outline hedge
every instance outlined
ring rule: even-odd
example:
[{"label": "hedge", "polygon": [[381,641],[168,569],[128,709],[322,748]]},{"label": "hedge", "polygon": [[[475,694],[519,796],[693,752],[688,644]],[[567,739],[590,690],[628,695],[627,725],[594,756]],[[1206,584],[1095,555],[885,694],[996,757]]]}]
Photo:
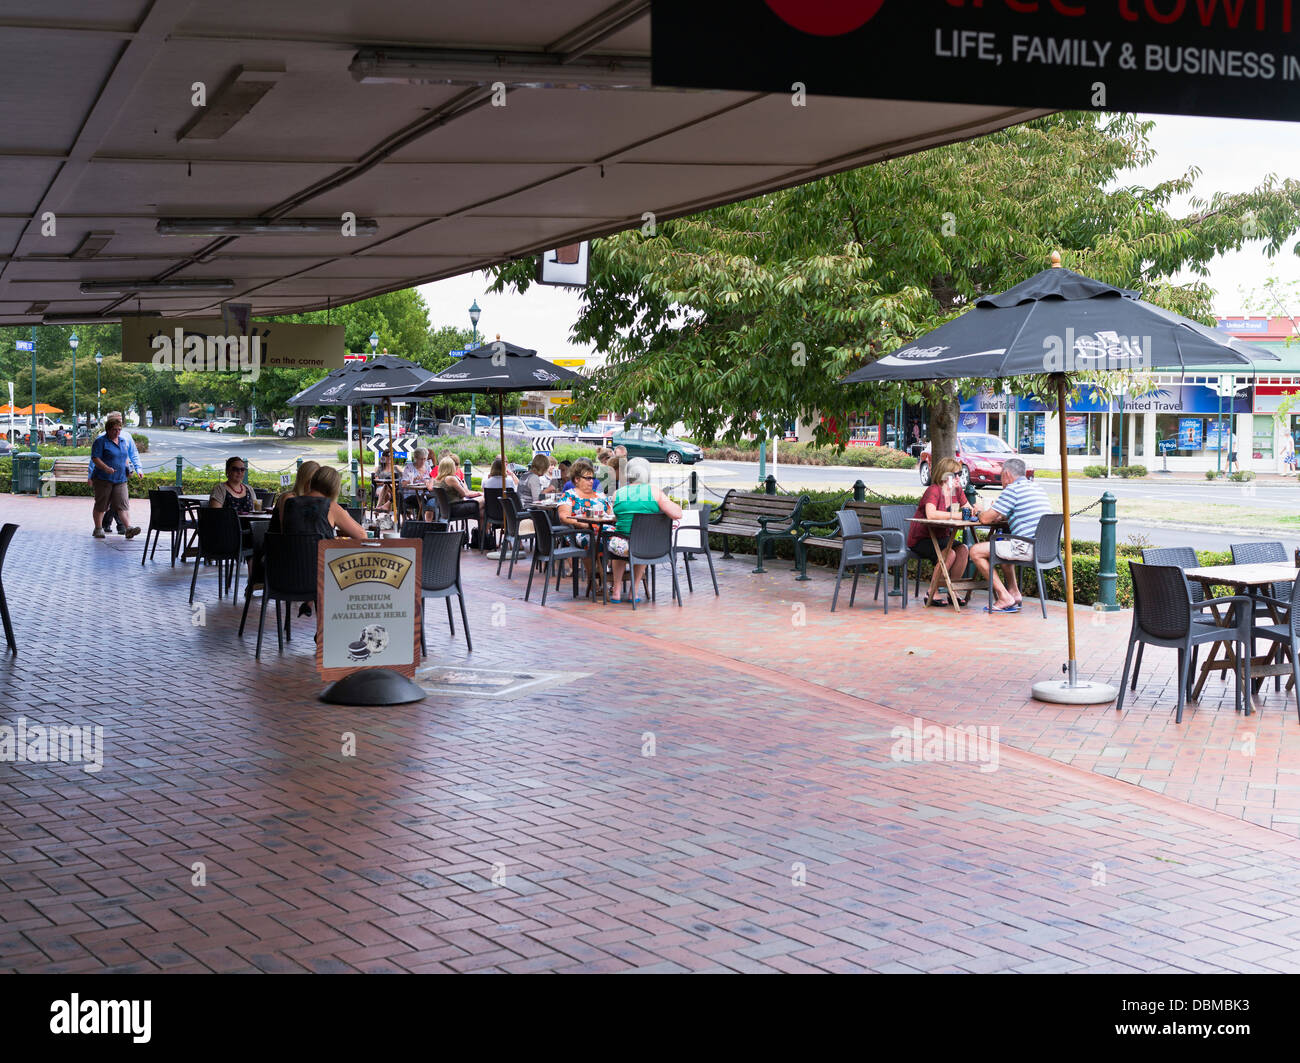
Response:
[{"label": "hedge", "polygon": [[[182,481],[182,494],[207,494],[216,484],[225,482],[224,472],[214,469],[191,470],[186,468]],[[150,489],[169,488],[175,485],[174,470],[147,472],[142,478],[131,477],[128,483],[129,496],[133,498],[146,498]],[[93,493],[89,480],[82,482],[60,482],[56,489],[58,496],[92,497]],[[279,491],[280,487],[279,474],[254,472],[246,473],[247,481],[253,487]],[[12,459],[3,457],[0,461],[0,492],[10,492],[12,488]]]},{"label": "hedge", "polygon": [[[848,448],[840,454],[832,448],[815,447],[807,443],[783,443],[778,444],[777,455],[779,463],[799,465],[868,467],[875,468],[908,469],[917,467],[918,460],[903,452],[887,447]],[[704,448],[704,457],[708,459],[730,461],[757,462],[759,457],[758,447],[719,446]],[[769,447],[769,461],[772,454]]]}]

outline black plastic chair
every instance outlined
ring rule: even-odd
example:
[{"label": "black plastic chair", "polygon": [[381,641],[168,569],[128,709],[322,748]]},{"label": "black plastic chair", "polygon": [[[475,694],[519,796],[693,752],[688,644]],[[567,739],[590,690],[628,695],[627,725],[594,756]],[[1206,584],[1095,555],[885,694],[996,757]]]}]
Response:
[{"label": "black plastic chair", "polygon": [[[481,535],[483,553],[488,551],[492,531],[499,528],[504,529],[504,519],[502,502],[503,494],[503,488],[484,488],[484,518],[487,530]],[[506,489],[504,493],[511,493]]]},{"label": "black plastic chair", "polygon": [[442,521],[404,520],[401,525],[400,533],[402,538],[422,538],[425,534],[447,532],[449,527]]},{"label": "black plastic chair", "polygon": [[[171,545],[170,550],[172,567],[175,567],[176,558],[184,539],[187,528],[193,526],[186,523],[178,496],[174,490],[154,490],[148,492],[150,511],[149,523],[146,531],[141,565],[153,557],[162,531],[170,532]],[[150,549],[150,534],[153,534],[153,550]]]},{"label": "black plastic chair", "polygon": [[[1285,619],[1280,623],[1255,626],[1253,634],[1257,638],[1263,638],[1280,643],[1290,660],[1292,669],[1291,684],[1295,692],[1298,718],[1300,718],[1300,643],[1300,581],[1293,581],[1290,598],[1285,602],[1272,602],[1276,606],[1282,606],[1277,612]],[[1280,686],[1280,677],[1277,685]]]},{"label": "black plastic chair", "polygon": [[17,654],[17,645],[2,578],[4,561],[10,544],[19,526],[12,523],[6,523],[0,529],[0,621],[2,621],[7,645],[11,653]]},{"label": "black plastic chair", "polygon": [[[677,576],[673,548],[673,535],[672,520],[665,513],[638,513],[633,516],[627,540],[629,545],[627,562],[629,579],[635,565],[646,565],[650,583],[650,593],[652,601],[657,599],[656,582],[657,565],[668,564],[672,578],[672,593],[680,608],[683,603]],[[632,586],[631,602],[634,611],[636,607],[636,587]],[[603,580],[602,584],[605,589],[605,602],[608,603],[608,580]]]},{"label": "black plastic chair", "polygon": [[[1179,567],[1141,564],[1129,561],[1134,595],[1134,613],[1122,678],[1115,711],[1122,711],[1135,646],[1150,645],[1178,649],[1178,695],[1176,723],[1181,723],[1190,679],[1192,651],[1201,644],[1217,642],[1237,643],[1237,666],[1236,702],[1239,709],[1244,704],[1246,715],[1251,713],[1250,690],[1250,666],[1252,615],[1253,600],[1246,596],[1220,597],[1193,604],[1185,575]],[[1230,606],[1233,626],[1219,627],[1212,618],[1196,615],[1200,610],[1219,605]],[[1134,690],[1138,676],[1134,672],[1132,682]]]},{"label": "black plastic chair", "polygon": [[504,532],[498,559],[497,574],[498,576],[508,548],[511,552],[510,562],[507,572],[507,578],[512,578],[514,564],[518,558],[520,550],[524,542],[535,543],[535,532],[521,534],[519,528],[521,520],[527,519],[532,520],[535,516],[521,515],[516,497],[509,491],[502,500],[502,513],[504,525]]},{"label": "black plastic chair", "polygon": [[[473,652],[463,592],[460,581],[460,562],[463,533],[459,531],[440,531],[423,534],[421,594],[422,599],[441,598],[446,601],[448,620],[452,636],[456,635],[450,598],[454,595],[459,600],[468,652]],[[424,609],[421,605],[420,635],[422,655],[427,656],[424,628]]]},{"label": "black plastic chair", "polygon": [[440,519],[452,527],[459,525],[465,534],[465,543],[469,543],[469,520],[478,518],[478,506],[474,500],[453,499],[449,490],[441,486],[432,486],[431,495],[436,502]]},{"label": "black plastic chair", "polygon": [[263,509],[268,511],[274,508],[276,501],[276,494],[273,490],[258,488],[253,488],[255,495],[261,502]]},{"label": "black plastic chair", "polygon": [[191,583],[190,602],[193,602],[197,576],[204,562],[212,561],[217,563],[218,579],[218,598],[222,597],[223,587],[229,588],[233,576],[232,599],[238,597],[239,571],[243,560],[251,556],[251,544],[246,544],[237,513],[232,508],[204,506],[197,510],[197,553]]},{"label": "black plastic chair", "polygon": [[[703,554],[708,565],[715,596],[720,596],[713,563],[707,530],[711,512],[711,504],[703,502],[697,509],[684,511],[683,521],[674,532],[673,547],[674,564],[677,557],[682,557],[688,589],[693,594],[693,585],[688,562],[697,555]],[[697,514],[698,525],[685,523],[686,513]]]},{"label": "black plastic chair", "polygon": [[272,599],[276,602],[276,624],[278,647],[282,653],[285,639],[290,637],[289,624],[290,609],[286,609],[282,628],[280,603],[316,602],[318,544],[321,539],[320,535],[272,533],[267,532],[264,538],[263,592],[255,659],[260,659],[267,602]]},{"label": "black plastic chair", "polygon": [[[1276,540],[1229,544],[1234,564],[1253,564],[1276,563],[1286,564],[1290,561],[1283,543]],[[1282,611],[1280,618],[1284,623],[1292,594],[1292,581],[1272,583],[1266,596],[1274,606]],[[1273,616],[1266,602],[1261,602],[1256,615],[1272,620]]]},{"label": "black plastic chair", "polygon": [[535,546],[524,600],[529,601],[534,574],[540,566],[543,570],[541,605],[545,606],[553,562],[561,566],[566,559],[575,559],[572,569],[573,597],[578,597],[578,559],[589,556],[587,548],[576,545],[563,545],[566,541],[570,541],[577,531],[565,525],[560,528],[553,527],[544,511],[527,511],[533,520],[535,533]]},{"label": "black plastic chair", "polygon": [[[1019,568],[1033,567],[1036,574],[1036,591],[1043,618],[1046,619],[1046,590],[1044,573],[1056,568],[1063,568],[1061,549],[1064,524],[1064,514],[1049,513],[1040,517],[1033,537],[1003,536],[995,530],[990,536],[989,545],[990,576],[988,590],[988,611],[992,614],[994,605],[993,565],[1009,565]],[[996,556],[996,544],[1001,541],[1023,541],[1032,543],[1033,553],[1031,559],[1022,561],[1005,560]]]},{"label": "black plastic chair", "polygon": [[242,638],[253,594],[260,590],[264,592],[264,543],[269,525],[269,521],[259,520],[251,524],[249,529],[252,547],[252,552],[249,562],[249,574],[245,589],[245,601],[237,636]]},{"label": "black plastic chair", "polygon": [[[1182,570],[1199,567],[1199,562],[1194,548],[1190,547],[1143,548],[1142,559],[1144,564],[1153,565],[1174,566]],[[1205,601],[1205,588],[1200,582],[1188,580],[1187,583],[1191,601],[1195,606]],[[1133,688],[1135,689],[1142,662],[1143,646],[1139,644],[1133,670]],[[1195,676],[1198,662],[1199,647],[1193,647],[1190,674]]]},{"label": "black plastic chair", "polygon": [[347,513],[351,516],[354,521],[364,526],[364,521],[365,507],[343,507]]}]

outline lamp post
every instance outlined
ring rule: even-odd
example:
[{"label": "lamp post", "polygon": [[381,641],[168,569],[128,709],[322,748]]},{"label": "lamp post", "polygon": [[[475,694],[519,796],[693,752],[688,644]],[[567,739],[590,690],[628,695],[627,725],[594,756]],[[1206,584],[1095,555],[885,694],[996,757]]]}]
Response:
[{"label": "lamp post", "polygon": [[79,345],[79,339],[74,331],[68,340],[73,353],[72,394],[73,445],[75,446],[77,421],[76,398],[76,352]]},{"label": "lamp post", "polygon": [[[477,347],[477,325],[480,319],[481,311],[475,298],[469,309],[469,315],[472,325],[472,347]],[[477,437],[476,408],[476,395],[471,392],[471,405],[470,418],[471,436]]]},{"label": "lamp post", "polygon": [[[101,416],[101,397],[103,393],[101,382],[101,369],[103,357],[102,352],[97,350],[95,356],[95,360],[97,372],[97,424]],[[74,446],[75,444],[75,431],[74,433]]]}]

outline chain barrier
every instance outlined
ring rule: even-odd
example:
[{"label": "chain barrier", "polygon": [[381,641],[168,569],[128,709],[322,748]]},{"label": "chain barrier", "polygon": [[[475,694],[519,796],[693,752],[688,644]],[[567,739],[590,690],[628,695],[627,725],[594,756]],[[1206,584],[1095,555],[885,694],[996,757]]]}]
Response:
[{"label": "chain barrier", "polygon": [[1090,504],[1078,510],[1074,511],[1070,514],[1073,517],[1081,515],[1101,505],[1102,503],[1102,498],[1097,498]]}]

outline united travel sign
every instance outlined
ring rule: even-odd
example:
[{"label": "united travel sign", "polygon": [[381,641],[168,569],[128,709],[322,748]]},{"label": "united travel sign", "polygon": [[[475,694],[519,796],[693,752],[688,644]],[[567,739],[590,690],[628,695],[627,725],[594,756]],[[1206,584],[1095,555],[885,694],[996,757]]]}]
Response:
[{"label": "united travel sign", "polygon": [[1300,3],[1295,0],[709,0],[652,0],[652,77],[659,86],[789,93],[794,106],[810,106],[807,97],[820,95],[1065,109],[1149,112],[1266,119],[1300,120]]}]

